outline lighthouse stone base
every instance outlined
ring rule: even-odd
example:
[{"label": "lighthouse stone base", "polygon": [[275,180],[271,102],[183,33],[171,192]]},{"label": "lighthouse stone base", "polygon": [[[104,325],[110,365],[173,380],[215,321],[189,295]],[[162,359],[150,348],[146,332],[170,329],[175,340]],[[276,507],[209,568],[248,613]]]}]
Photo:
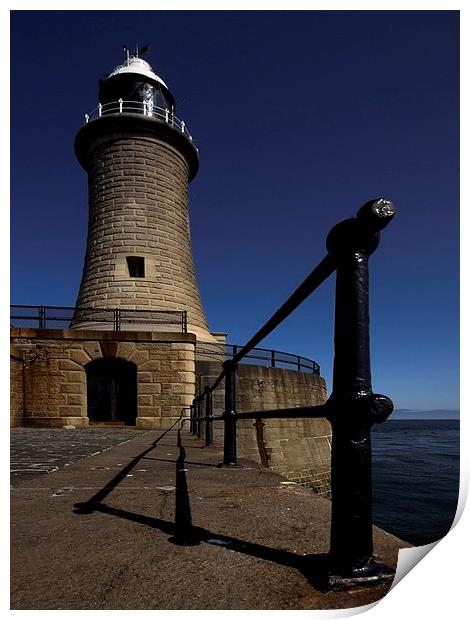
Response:
[{"label": "lighthouse stone base", "polygon": [[[189,407],[194,397],[195,383],[195,335],[172,332],[122,332],[90,330],[69,330],[14,328],[11,332],[11,426],[55,427],[72,426],[78,428],[88,427],[94,421],[91,414],[95,414],[97,423],[135,426],[142,429],[167,428]],[[131,370],[128,378],[121,371],[120,378],[126,383],[121,387],[109,381],[109,394],[91,393],[87,386],[87,375],[99,359],[103,362],[102,382],[105,387],[110,374],[105,365],[121,364]],[[129,401],[129,394],[134,394],[136,402]],[[105,419],[104,408],[109,410],[109,419]],[[134,408],[134,418],[128,416]],[[89,402],[90,397],[94,398],[94,403]]]}]

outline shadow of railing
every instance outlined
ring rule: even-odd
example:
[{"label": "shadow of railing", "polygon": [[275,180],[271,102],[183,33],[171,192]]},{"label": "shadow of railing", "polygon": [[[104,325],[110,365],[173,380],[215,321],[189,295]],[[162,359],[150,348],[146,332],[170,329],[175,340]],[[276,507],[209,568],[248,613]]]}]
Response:
[{"label": "shadow of railing", "polygon": [[187,483],[185,462],[186,452],[181,440],[181,430],[179,428],[177,438],[177,446],[179,449],[179,455],[176,462],[175,501],[175,534],[168,540],[174,544],[185,546],[198,545],[200,541],[192,524],[191,509]]},{"label": "shadow of railing", "polygon": [[90,514],[94,512],[101,503],[129,474],[140,462],[149,453],[157,446],[160,442],[177,424],[181,423],[184,414],[183,412],[178,420],[177,420],[156,439],[152,443],[151,445],[138,455],[131,460],[108,484],[98,491],[95,495],[85,502],[75,504],[74,507],[74,514]]},{"label": "shadow of railing", "polygon": [[179,517],[175,517],[175,522],[148,516],[109,506],[105,504],[96,504],[95,511],[110,515],[159,530],[171,538],[167,539],[174,544],[195,545],[202,543],[223,547],[239,553],[295,569],[302,573],[311,585],[318,590],[325,592],[328,588],[328,554],[324,553],[302,555],[293,552],[275,548],[212,531],[206,528],[195,526],[191,523],[190,513],[184,514],[183,503],[179,509]]},{"label": "shadow of railing", "polygon": [[190,497],[186,476],[186,451],[181,438],[182,423],[177,435],[177,445],[179,452],[176,462],[175,501],[175,511],[174,522],[111,506],[103,502],[109,494],[147,454],[157,446],[163,437],[175,427],[175,423],[140,454],[134,458],[104,487],[86,502],[75,504],[73,513],[80,515],[90,515],[96,512],[143,525],[158,530],[167,535],[169,543],[184,546],[194,546],[204,543],[232,550],[232,551],[298,570],[315,589],[322,591],[327,591],[327,553],[303,555],[289,551],[275,548],[213,531],[207,528],[193,525],[192,521]]}]

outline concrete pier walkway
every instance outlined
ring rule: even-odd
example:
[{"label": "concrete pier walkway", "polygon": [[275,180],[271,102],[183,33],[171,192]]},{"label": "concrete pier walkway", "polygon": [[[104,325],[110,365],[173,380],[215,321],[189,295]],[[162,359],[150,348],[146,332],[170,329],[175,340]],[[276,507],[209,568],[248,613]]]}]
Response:
[{"label": "concrete pier walkway", "polygon": [[[12,488],[11,545],[11,609],[161,609],[178,610],[201,609],[317,609],[348,608],[368,604],[383,597],[389,587],[371,587],[345,592],[322,593],[320,579],[329,545],[330,502],[249,461],[242,461],[243,468],[231,469],[216,467],[223,460],[220,448],[205,448],[186,431],[137,432],[123,437],[123,443],[82,459],[52,472],[22,480]],[[398,549],[409,545],[380,530],[375,529],[375,550],[380,560],[395,566]],[[60,430],[65,442],[76,431]],[[15,428],[12,432],[12,447],[15,442]]]}]

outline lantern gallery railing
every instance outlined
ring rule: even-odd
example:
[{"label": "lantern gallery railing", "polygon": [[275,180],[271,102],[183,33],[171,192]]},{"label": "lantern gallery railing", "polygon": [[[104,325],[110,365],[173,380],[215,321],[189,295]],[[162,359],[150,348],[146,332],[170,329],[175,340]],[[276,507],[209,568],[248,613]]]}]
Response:
[{"label": "lantern gallery railing", "polygon": [[118,101],[101,104],[91,112],[85,115],[85,124],[94,119],[107,115],[125,113],[142,114],[146,116],[157,118],[163,121],[182,132],[191,142],[193,139],[187,128],[185,122],[176,117],[170,110],[155,106],[152,102],[126,101],[119,99]]},{"label": "lantern gallery railing", "polygon": [[[376,561],[373,554],[372,519],[371,428],[373,424],[383,422],[393,412],[393,403],[388,397],[373,392],[371,382],[369,327],[369,303],[368,258],[378,247],[381,231],[394,217],[394,206],[389,200],[380,199],[367,202],[353,218],[342,221],[331,230],[326,239],[327,254],[285,302],[245,345],[231,358],[222,362],[222,373],[192,402],[189,427],[196,436],[202,437],[202,423],[205,422],[205,444],[210,445],[212,438],[212,425],[214,420],[224,420],[224,459],[221,465],[227,467],[237,466],[237,419],[298,418],[326,418],[332,426],[331,493],[332,502],[329,561],[325,582],[327,589],[339,589],[391,581],[395,572],[389,567]],[[324,282],[336,270],[333,384],[331,396],[324,405],[237,413],[236,386],[238,364],[269,334]],[[213,391],[224,380],[225,403],[223,416],[213,416]]]}]

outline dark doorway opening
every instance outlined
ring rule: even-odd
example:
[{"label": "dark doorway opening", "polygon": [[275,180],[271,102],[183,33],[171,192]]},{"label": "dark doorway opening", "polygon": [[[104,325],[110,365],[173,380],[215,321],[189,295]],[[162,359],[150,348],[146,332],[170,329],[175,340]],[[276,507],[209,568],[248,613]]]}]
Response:
[{"label": "dark doorway opening", "polygon": [[101,358],[90,362],[85,366],[87,381],[87,412],[90,423],[121,426],[135,426],[137,414],[137,368],[135,364],[118,358]]}]

